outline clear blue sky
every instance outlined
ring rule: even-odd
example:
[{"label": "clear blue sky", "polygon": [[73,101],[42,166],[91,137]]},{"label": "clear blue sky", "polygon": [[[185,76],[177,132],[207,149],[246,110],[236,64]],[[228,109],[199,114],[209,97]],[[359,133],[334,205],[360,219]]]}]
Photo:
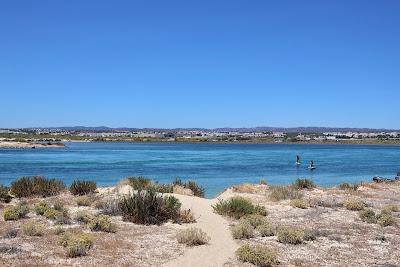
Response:
[{"label": "clear blue sky", "polygon": [[217,1],[171,1],[79,1],[17,1],[0,1],[0,127],[65,126],[83,125],[87,126],[136,127],[206,127],[297,126],[374,127],[400,128],[400,1],[348,1],[264,1]]}]

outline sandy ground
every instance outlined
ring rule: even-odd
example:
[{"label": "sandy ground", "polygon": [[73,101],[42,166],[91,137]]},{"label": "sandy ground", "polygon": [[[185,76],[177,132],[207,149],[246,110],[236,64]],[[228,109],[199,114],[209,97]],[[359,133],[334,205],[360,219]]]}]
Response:
[{"label": "sandy ground", "polygon": [[4,141],[0,141],[0,148],[22,148],[26,149],[39,148],[56,148],[65,147],[65,145],[61,143],[52,143],[50,144],[46,143],[42,143],[22,142]]},{"label": "sandy ground", "polygon": [[210,241],[208,245],[200,246],[192,248],[186,249],[184,255],[163,265],[167,267],[184,266],[203,266],[208,267],[217,266],[221,266],[231,258],[238,247],[238,245],[232,238],[229,228],[229,222],[225,219],[217,214],[213,213],[212,205],[216,203],[217,199],[206,199],[195,197],[174,194],[182,203],[184,209],[190,209],[194,212],[197,222],[189,226],[191,226],[200,228],[210,236]]}]

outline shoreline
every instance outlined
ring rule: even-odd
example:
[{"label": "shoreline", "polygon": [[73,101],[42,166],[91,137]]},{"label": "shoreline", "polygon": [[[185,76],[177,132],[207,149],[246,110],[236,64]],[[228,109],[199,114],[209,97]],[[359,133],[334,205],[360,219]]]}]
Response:
[{"label": "shoreline", "polygon": [[5,141],[0,141],[0,149],[33,149],[52,148],[64,148],[65,146],[65,144],[59,142],[55,143],[45,143],[25,142],[21,142],[9,141],[3,142]]}]

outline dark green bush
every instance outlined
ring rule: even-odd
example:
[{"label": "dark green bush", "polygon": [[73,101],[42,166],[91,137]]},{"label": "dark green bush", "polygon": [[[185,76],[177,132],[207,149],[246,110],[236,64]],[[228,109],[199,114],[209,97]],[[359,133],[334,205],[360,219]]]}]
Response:
[{"label": "dark green bush", "polygon": [[12,198],[9,194],[10,188],[2,185],[0,185],[0,202],[10,203],[8,202],[10,202]]},{"label": "dark green bush", "polygon": [[316,187],[316,186],[312,180],[308,179],[303,179],[297,178],[292,185],[295,189],[312,189]]},{"label": "dark green bush", "polygon": [[265,207],[257,205],[253,205],[250,201],[242,197],[233,197],[228,200],[221,200],[216,204],[212,206],[215,212],[221,215],[232,217],[238,219],[244,216],[254,214],[266,215]]},{"label": "dark green bush", "polygon": [[84,195],[94,193],[97,188],[96,182],[92,181],[84,180],[74,180],[70,187],[70,192],[74,195]]},{"label": "dark green bush", "polygon": [[24,197],[30,197],[34,196],[45,197],[53,196],[58,194],[65,189],[65,184],[61,180],[53,179],[48,179],[44,177],[40,176],[36,176],[32,177],[23,177],[11,183],[11,193],[19,198]]},{"label": "dark green bush", "polygon": [[188,180],[184,185],[184,187],[189,189],[192,190],[193,194],[196,196],[200,197],[204,197],[205,188],[204,190],[204,188],[200,186],[194,181]]},{"label": "dark green bush", "polygon": [[133,193],[130,197],[124,197],[119,204],[123,217],[124,221],[129,221],[135,223],[149,225],[158,225],[168,221],[169,220],[178,220],[181,204],[178,199],[172,196],[162,196],[152,189],[145,191],[138,191],[137,193]]}]

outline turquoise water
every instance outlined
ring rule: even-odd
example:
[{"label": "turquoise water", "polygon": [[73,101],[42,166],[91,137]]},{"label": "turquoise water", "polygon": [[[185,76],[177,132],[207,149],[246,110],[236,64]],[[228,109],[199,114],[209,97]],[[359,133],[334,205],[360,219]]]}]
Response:
[{"label": "turquoise water", "polygon": [[[177,177],[193,179],[206,188],[206,197],[213,197],[229,186],[246,182],[257,183],[261,179],[265,179],[271,184],[287,184],[298,178],[312,178],[318,185],[329,186],[344,182],[370,181],[373,176],[378,175],[392,178],[400,168],[400,146],[322,145],[248,144],[197,144],[161,143],[66,143],[67,147],[60,149],[38,149],[34,150],[12,149],[0,149],[0,183],[9,184],[12,180],[22,176],[41,175],[53,178],[61,178],[68,184],[75,178],[84,178],[96,180],[99,185],[113,185],[123,177],[140,175],[152,178],[163,183],[172,181]],[[307,162],[314,159],[317,169],[313,171],[307,170]],[[295,167],[295,158],[297,154],[301,156],[303,163],[300,167]]]}]

